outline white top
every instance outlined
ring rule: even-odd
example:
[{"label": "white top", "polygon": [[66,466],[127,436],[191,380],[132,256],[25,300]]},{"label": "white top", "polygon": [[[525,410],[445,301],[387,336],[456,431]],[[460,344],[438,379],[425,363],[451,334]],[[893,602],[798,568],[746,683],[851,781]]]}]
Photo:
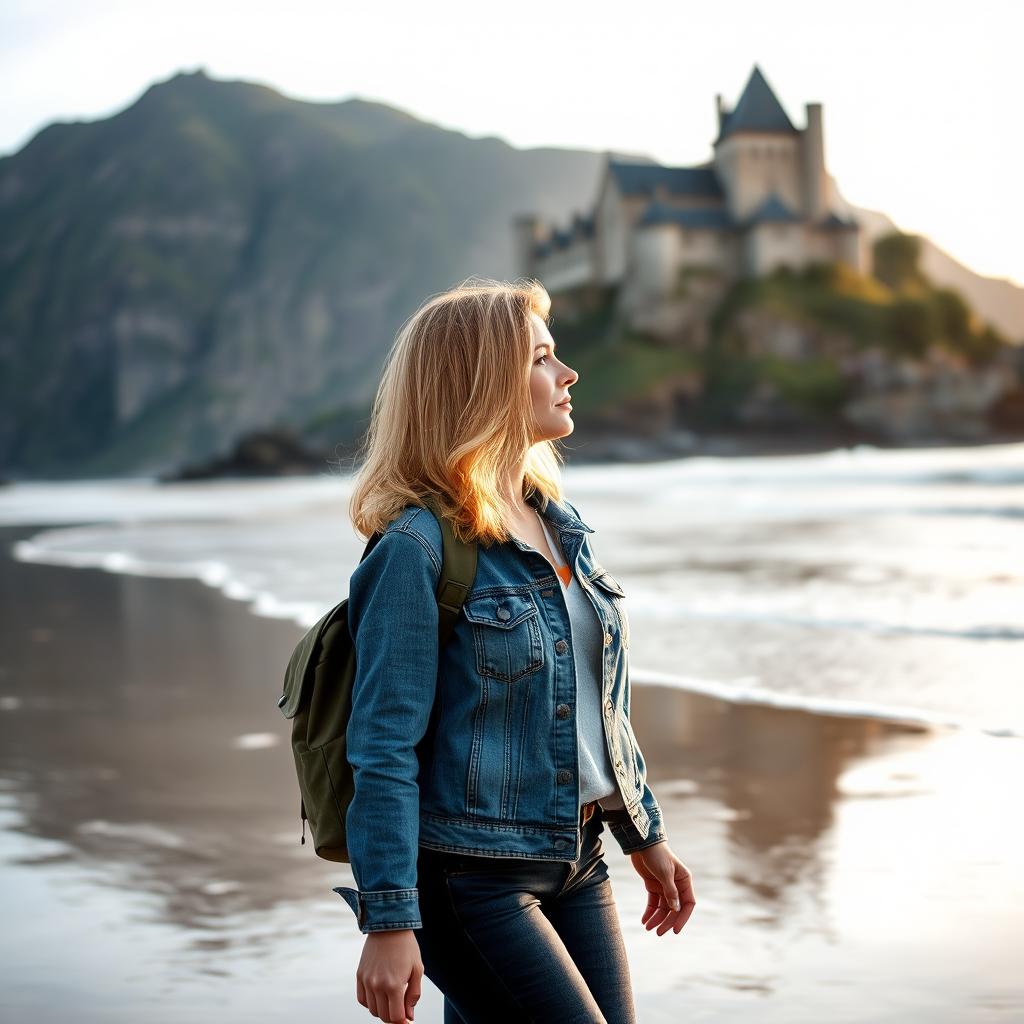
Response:
[{"label": "white top", "polygon": [[[569,618],[576,671],[578,758],[581,805],[597,799],[605,810],[624,808],[607,750],[602,711],[603,695],[601,682],[604,652],[604,630],[593,604],[578,582],[570,587],[557,572],[561,583]],[[538,512],[538,517],[556,561],[565,556],[544,519]],[[570,572],[570,583],[575,579]]]}]

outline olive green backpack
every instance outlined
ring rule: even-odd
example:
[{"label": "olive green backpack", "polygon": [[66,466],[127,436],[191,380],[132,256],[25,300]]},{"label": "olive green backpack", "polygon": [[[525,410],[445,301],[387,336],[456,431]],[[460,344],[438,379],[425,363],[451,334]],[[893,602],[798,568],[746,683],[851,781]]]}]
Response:
[{"label": "olive green backpack", "polygon": [[[316,855],[329,861],[349,863],[346,835],[346,813],[355,791],[353,772],[346,755],[346,732],[351,712],[351,695],[357,669],[355,650],[348,623],[348,601],[347,596],[310,628],[296,646],[288,662],[278,706],[292,724],[291,742],[300,791],[301,843],[305,845],[305,824],[308,819]],[[439,608],[439,648],[447,642],[476,575],[477,545],[460,542],[454,535],[449,521],[440,514],[432,497],[423,500],[441,525],[443,544],[442,568],[436,594]],[[378,532],[369,539],[360,560],[366,557],[383,535]]]}]

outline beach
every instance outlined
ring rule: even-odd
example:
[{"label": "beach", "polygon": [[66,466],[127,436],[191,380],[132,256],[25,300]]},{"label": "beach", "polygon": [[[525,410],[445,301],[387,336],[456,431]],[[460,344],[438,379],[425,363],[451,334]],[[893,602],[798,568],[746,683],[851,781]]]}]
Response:
[{"label": "beach", "polygon": [[[308,1013],[346,1023],[375,1019],[355,999],[355,971],[363,941],[350,910],[330,889],[353,881],[348,866],[323,863],[300,840],[299,800],[285,722],[276,706],[284,664],[302,629],[296,622],[267,616],[199,581],[17,561],[11,548],[39,531],[20,524],[0,529],[0,795],[0,850],[5,920],[0,1015],[9,1020],[100,1022],[275,1021]],[[1018,951],[1024,940],[1024,839],[1018,807],[1024,740],[974,729],[731,699],[648,683],[633,686],[632,718],[674,850],[693,872],[698,907],[681,934],[659,937],[639,924],[646,898],[639,878],[606,831],[604,845],[630,957],[640,1021],[1010,1021],[1024,1015]],[[427,979],[415,1020],[440,1022],[441,996]]]}]

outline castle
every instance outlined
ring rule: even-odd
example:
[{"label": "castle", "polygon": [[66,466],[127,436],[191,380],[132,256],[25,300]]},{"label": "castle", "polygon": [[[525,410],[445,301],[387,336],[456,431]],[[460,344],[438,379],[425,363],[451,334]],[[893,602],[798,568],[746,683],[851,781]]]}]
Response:
[{"label": "castle", "polygon": [[607,155],[592,213],[584,217],[577,213],[566,230],[544,225],[535,215],[516,217],[516,248],[520,274],[539,279],[552,294],[587,286],[617,286],[619,307],[637,323],[678,294],[680,275],[689,267],[725,280],[761,276],[784,264],[796,269],[816,261],[841,262],[865,273],[867,260],[864,232],[853,217],[839,212],[825,167],[822,104],[806,103],[806,128],[796,129],[756,64],[737,104],[728,111],[717,94],[718,133],[709,162],[691,168],[620,162]]}]

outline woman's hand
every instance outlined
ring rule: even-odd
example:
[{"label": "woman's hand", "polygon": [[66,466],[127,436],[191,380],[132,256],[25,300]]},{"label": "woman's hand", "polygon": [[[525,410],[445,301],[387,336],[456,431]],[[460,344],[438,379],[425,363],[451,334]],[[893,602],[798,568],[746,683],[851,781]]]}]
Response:
[{"label": "woman's hand", "polygon": [[657,926],[659,936],[664,934],[671,928],[677,935],[689,918],[695,906],[691,872],[671,850],[665,840],[629,854],[633,865],[643,880],[649,895],[647,905],[641,921],[649,930]]},{"label": "woman's hand", "polygon": [[413,1010],[421,995],[421,982],[424,972],[419,946],[412,929],[395,929],[369,932],[366,937],[356,975],[358,1003],[367,1007],[372,1015],[389,1024],[406,1024],[413,1020]]}]

